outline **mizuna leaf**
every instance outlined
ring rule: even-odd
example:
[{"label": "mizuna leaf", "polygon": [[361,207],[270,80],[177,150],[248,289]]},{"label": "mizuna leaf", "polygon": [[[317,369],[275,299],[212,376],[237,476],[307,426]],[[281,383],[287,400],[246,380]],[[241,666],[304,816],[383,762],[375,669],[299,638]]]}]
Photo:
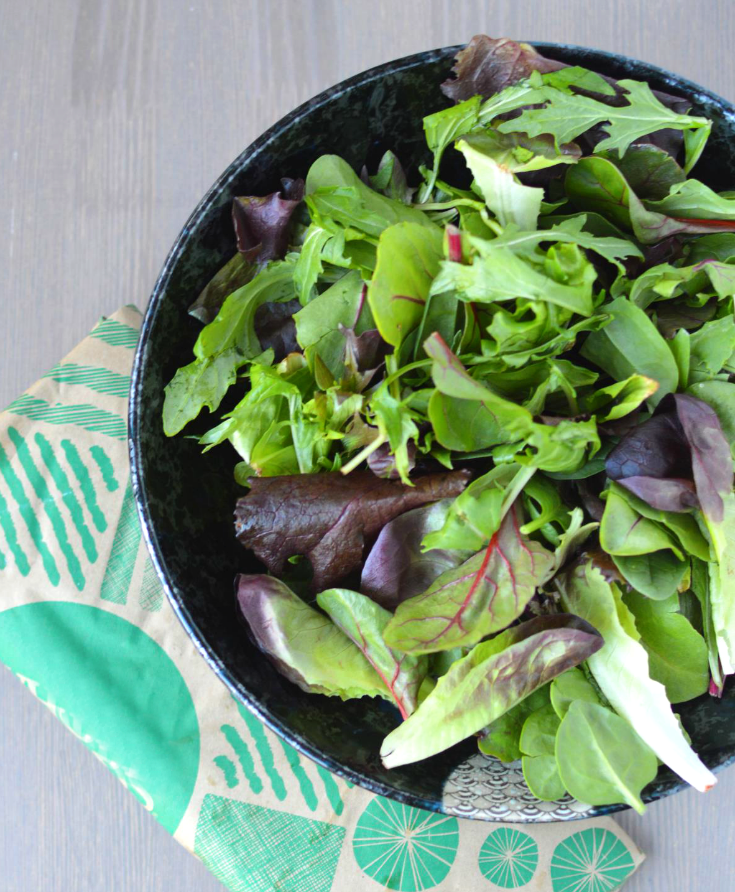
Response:
[{"label": "mizuna leaf", "polygon": [[522,535],[519,528],[519,509],[515,506],[508,513],[487,548],[456,568],[445,571],[424,593],[400,604],[383,637],[390,646],[407,653],[427,653],[474,644],[486,636],[505,628],[519,617],[535,593],[537,587],[547,576],[554,557],[538,543]]},{"label": "mizuna leaf", "polygon": [[298,554],[309,557],[314,572],[313,588],[321,590],[337,582],[361,564],[365,543],[395,517],[406,511],[424,504],[457,495],[465,488],[469,475],[464,470],[419,477],[411,487],[398,482],[379,478],[369,471],[358,472],[345,476],[339,473],[304,474],[285,477],[252,478],[250,493],[238,501],[235,514],[236,535],[244,546],[252,549],[273,574],[282,574],[287,558]]},{"label": "mizuna leaf", "polygon": [[556,676],[582,662],[602,647],[602,637],[588,624],[570,615],[552,615],[537,618],[516,626],[477,646],[466,656],[453,664],[412,716],[387,736],[381,749],[383,764],[389,768],[418,761],[443,751],[481,730]]}]

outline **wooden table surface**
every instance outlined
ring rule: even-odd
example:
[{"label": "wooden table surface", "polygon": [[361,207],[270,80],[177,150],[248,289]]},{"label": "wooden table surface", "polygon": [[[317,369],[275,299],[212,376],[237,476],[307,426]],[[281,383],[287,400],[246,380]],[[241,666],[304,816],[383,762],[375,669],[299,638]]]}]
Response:
[{"label": "wooden table surface", "polygon": [[[735,100],[735,4],[724,0],[621,0],[606,3],[577,0],[149,0],[0,0],[0,328],[0,405],[4,405],[79,341],[98,317],[130,302],[144,307],[167,250],[195,203],[227,164],[263,130],[295,106],[333,83],[376,64],[421,50],[464,42],[475,33],[575,43],[620,52],[673,70]],[[76,740],[5,671],[0,669],[0,891],[5,892],[137,892],[223,889],[196,860],[185,854]],[[690,791],[652,806],[643,819],[627,813],[619,820],[649,856],[647,863],[625,887],[628,892],[730,892],[735,886],[735,768],[706,797]]]}]

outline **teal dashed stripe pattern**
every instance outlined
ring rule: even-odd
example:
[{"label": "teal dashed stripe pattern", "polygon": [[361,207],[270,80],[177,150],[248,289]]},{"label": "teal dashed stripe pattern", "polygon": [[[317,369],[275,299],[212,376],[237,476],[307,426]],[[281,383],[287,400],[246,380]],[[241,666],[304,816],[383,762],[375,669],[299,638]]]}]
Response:
[{"label": "teal dashed stripe pattern", "polygon": [[312,782],[301,764],[298,752],[287,743],[279,738],[279,742],[283,750],[292,772],[299,783],[300,791],[307,806],[311,811],[315,811],[318,805],[318,800]]},{"label": "teal dashed stripe pattern", "polygon": [[66,473],[57,460],[51,444],[41,433],[35,433],[35,442],[39,449],[43,461],[61,496],[79,536],[87,558],[92,563],[96,562],[98,554],[94,539],[85,521],[82,508],[71,486]]},{"label": "teal dashed stripe pattern", "polygon": [[98,532],[106,532],[108,525],[106,519],[98,504],[96,491],[89,472],[80,455],[74,443],[67,438],[60,442],[67,461],[79,483],[86,507]]},{"label": "teal dashed stripe pattern", "polygon": [[109,558],[99,595],[102,600],[123,605],[127,603],[129,588],[133,573],[141,536],[132,489],[128,483],[123,499],[122,507]]},{"label": "teal dashed stripe pattern", "polygon": [[[20,512],[21,516],[33,542],[41,557],[42,563],[49,580],[53,586],[58,586],[61,576],[55,561],[42,535],[40,526],[35,512],[28,499],[21,481],[15,472],[3,447],[0,444],[0,472]],[[23,559],[27,562],[24,554]]]},{"label": "teal dashed stripe pattern", "polygon": [[239,761],[245,778],[248,782],[251,789],[256,795],[263,791],[263,783],[257,772],[254,761],[246,742],[242,738],[236,729],[232,725],[224,724],[220,729],[235,753]]},{"label": "teal dashed stripe pattern", "polygon": [[64,363],[58,365],[47,373],[43,377],[62,383],[84,386],[98,393],[119,397],[124,399],[128,397],[130,386],[130,376],[114,372],[102,367],[80,365],[75,363]]},{"label": "teal dashed stripe pattern", "polygon": [[16,566],[21,575],[25,577],[30,573],[30,564],[28,558],[18,540],[17,533],[10,511],[8,504],[1,491],[0,494],[0,527],[4,534],[8,548],[13,557]]},{"label": "teal dashed stripe pattern", "polygon": [[237,770],[235,764],[225,755],[217,755],[213,760],[215,764],[222,772],[224,776],[226,784],[229,789],[236,788],[239,784],[239,780],[237,776]]},{"label": "teal dashed stripe pattern", "polygon": [[40,472],[34,462],[26,441],[14,427],[8,427],[8,436],[15,447],[18,460],[26,475],[50,522],[60,550],[75,586],[79,591],[83,590],[86,581],[82,569],[81,564],[69,540],[64,520],[52,496],[45,478]]},{"label": "teal dashed stripe pattern", "polygon": [[197,825],[195,840],[195,852],[218,879],[234,892],[330,892],[346,832],[345,828],[251,804],[243,803],[224,797],[207,794],[204,799]]},{"label": "teal dashed stripe pattern", "polygon": [[269,741],[262,723],[238,702],[235,701],[239,713],[249,730],[261,762],[262,767],[268,777],[274,794],[281,802],[286,798],[287,792],[285,784],[275,765],[274,756]]},{"label": "teal dashed stripe pattern", "polygon": [[56,425],[74,425],[89,431],[99,433],[117,440],[125,440],[127,435],[127,426],[124,417],[89,404],[68,405],[62,404],[52,405],[46,401],[26,394],[13,401],[6,409],[9,413]]},{"label": "teal dashed stripe pattern", "polygon": [[157,612],[162,608],[164,600],[164,591],[155,569],[153,565],[146,555],[146,560],[143,573],[139,598],[139,603],[142,609],[151,612]]},{"label": "teal dashed stripe pattern", "polygon": [[109,457],[103,448],[97,445],[92,445],[89,450],[92,458],[99,468],[104,483],[108,492],[116,492],[120,485],[115,476],[113,464]]},{"label": "teal dashed stripe pattern", "polygon": [[112,346],[119,346],[131,349],[136,347],[139,337],[139,330],[120,322],[110,319],[102,319],[89,336],[103,341]]},{"label": "teal dashed stripe pattern", "polygon": [[321,766],[317,764],[316,768],[319,775],[322,780],[327,797],[336,815],[341,815],[344,808],[344,804],[335,777],[328,771]]}]

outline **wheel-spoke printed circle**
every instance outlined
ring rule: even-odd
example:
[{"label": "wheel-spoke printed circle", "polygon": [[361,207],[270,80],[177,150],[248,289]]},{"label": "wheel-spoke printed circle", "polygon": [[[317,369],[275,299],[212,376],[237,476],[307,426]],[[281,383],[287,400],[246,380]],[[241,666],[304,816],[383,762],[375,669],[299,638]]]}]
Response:
[{"label": "wheel-spoke printed circle", "polygon": [[553,892],[609,892],[618,888],[634,869],[634,862],[627,848],[615,833],[601,828],[593,828],[578,832],[568,837],[557,846],[553,855],[550,868]]},{"label": "wheel-spoke printed circle", "polygon": [[482,846],[479,857],[479,868],[484,877],[498,887],[506,889],[516,889],[530,882],[538,865],[539,855],[537,843],[530,835],[514,829],[500,828],[489,834]]},{"label": "wheel-spoke printed circle", "polygon": [[420,810],[376,796],[368,805],[359,819],[354,833],[353,848],[356,861],[361,870],[384,888],[401,892],[420,892],[434,887],[445,879],[455,859],[459,841],[459,830],[456,818]]}]

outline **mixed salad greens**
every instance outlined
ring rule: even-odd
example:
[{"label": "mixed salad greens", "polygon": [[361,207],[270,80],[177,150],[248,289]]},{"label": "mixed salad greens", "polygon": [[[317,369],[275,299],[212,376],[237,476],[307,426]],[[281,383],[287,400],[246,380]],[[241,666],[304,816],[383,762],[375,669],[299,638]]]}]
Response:
[{"label": "mixed salad greens", "polygon": [[207,450],[228,441],[241,457],[233,473],[249,491],[236,505],[236,534],[270,574],[239,576],[236,597],[257,644],[285,676],[306,691],[345,698],[379,696],[395,705],[403,721],[386,737],[381,754],[387,768],[426,759],[474,735],[482,752],[505,761],[521,759],[528,786],[542,800],[570,794],[589,804],[626,803],[643,812],[641,793],[663,763],[702,792],[716,781],[694,752],[672,705],[721,691],[735,668],[735,505],[732,451],[735,447],[735,193],[717,193],[691,175],[710,133],[711,121],[692,114],[687,101],[545,58],[523,44],[477,36],[458,56],[454,77],[441,87],[457,103],[423,119],[430,163],[419,168],[420,186],[412,187],[398,158],[388,151],[372,176],[331,154],[316,159],[304,181],[286,180],[278,194],[234,199],[233,216],[238,250],[206,287],[190,311],[203,322],[190,365],[180,368],[166,390],[163,422],[169,436],[234,394],[240,400],[198,439]]}]

